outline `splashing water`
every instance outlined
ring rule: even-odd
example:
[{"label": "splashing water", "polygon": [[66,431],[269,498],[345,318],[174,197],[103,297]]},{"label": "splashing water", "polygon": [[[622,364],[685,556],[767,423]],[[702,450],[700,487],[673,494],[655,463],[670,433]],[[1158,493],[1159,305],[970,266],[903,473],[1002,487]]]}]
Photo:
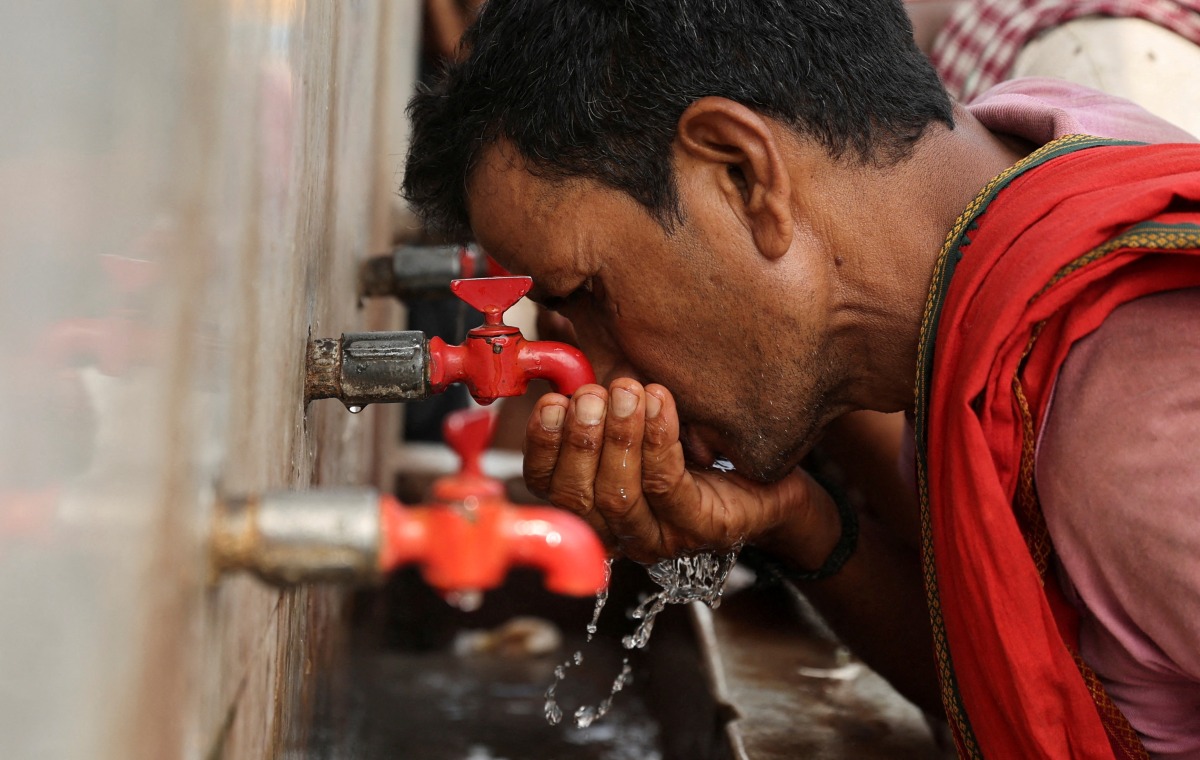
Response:
[{"label": "splashing water", "polygon": [[632,669],[628,657],[622,660],[622,669],[614,680],[609,696],[595,707],[581,706],[574,713],[574,720],[576,728],[586,728],[605,715],[611,710],[616,694],[622,690],[632,679]]},{"label": "splashing water", "polygon": [[[545,693],[544,715],[549,724],[556,725],[562,721],[563,713],[556,700],[556,691],[559,684],[564,680],[566,672],[570,667],[582,665],[584,658],[581,651],[576,651],[571,658],[555,668],[555,679]],[[587,634],[586,642],[590,644],[598,628],[598,619],[607,601],[612,570],[612,559],[607,559],[606,564],[604,586],[597,594],[593,615],[586,628]],[[611,707],[613,695],[624,686],[624,681],[619,685],[614,681],[613,690],[608,698],[595,709],[596,715],[586,719],[588,726],[603,714],[600,709],[606,713]],[[580,726],[580,711],[575,711],[576,726]],[[623,664],[622,674],[626,670],[625,666],[628,662],[627,658]]]},{"label": "splashing water", "polygon": [[[648,568],[648,574],[662,589],[642,600],[629,614],[630,618],[641,621],[634,633],[623,638],[622,645],[627,649],[642,649],[648,643],[657,615],[669,604],[679,604],[700,601],[715,609],[719,605],[725,581],[736,562],[741,545],[722,555],[707,553],[661,561]],[[586,728],[610,712],[616,694],[632,681],[632,669],[629,658],[625,657],[608,696],[595,706],[581,706],[572,714],[576,728]],[[556,725],[562,721],[563,713],[556,699],[557,686],[565,679],[567,669],[583,664],[582,651],[576,651],[571,658],[554,669],[554,681],[545,692],[544,714],[549,724]],[[611,559],[607,563],[605,588],[597,594],[593,616],[587,627],[587,642],[590,643],[597,630],[598,619],[608,597],[608,581],[611,577]]]},{"label": "splashing water", "polygon": [[634,633],[623,638],[622,643],[626,649],[643,648],[649,640],[656,616],[669,604],[681,604],[700,601],[714,609],[719,606],[725,580],[736,562],[740,547],[736,547],[733,551],[720,555],[708,553],[662,561],[648,568],[649,575],[662,589],[642,601],[630,614],[630,618],[642,621]]},{"label": "splashing water", "polygon": [[605,572],[605,580],[603,588],[597,594],[596,601],[592,618],[586,628],[587,634],[586,642],[590,643],[596,632],[598,620],[602,610],[607,602],[609,591],[609,584],[611,580],[612,566],[612,559],[607,559],[605,563],[606,567]]}]

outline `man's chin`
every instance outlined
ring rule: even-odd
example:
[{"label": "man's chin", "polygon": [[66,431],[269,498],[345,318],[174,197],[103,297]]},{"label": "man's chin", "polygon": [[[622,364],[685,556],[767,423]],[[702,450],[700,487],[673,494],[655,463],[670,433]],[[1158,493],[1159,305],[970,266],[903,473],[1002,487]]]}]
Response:
[{"label": "man's chin", "polygon": [[766,466],[716,451],[710,453],[706,452],[703,458],[690,458],[685,454],[689,467],[698,471],[705,471],[721,473],[731,473],[762,484],[769,484],[784,479],[797,465],[774,461]]},{"label": "man's chin", "polygon": [[[680,436],[686,463],[689,468],[701,471],[733,472],[750,480],[765,484],[773,483],[783,479],[795,469],[803,455],[794,452],[766,451],[724,451],[709,443],[702,429],[697,426],[685,426]],[[807,452],[811,445],[805,445],[802,452]]]},{"label": "man's chin", "polygon": [[799,446],[796,451],[764,450],[748,450],[729,457],[738,475],[763,484],[775,483],[785,478],[794,471],[811,448],[811,444]]},{"label": "man's chin", "polygon": [[764,484],[769,484],[777,482],[784,478],[794,470],[796,465],[787,464],[789,465],[777,465],[770,467],[753,467],[739,468],[735,471],[740,475],[756,482]]}]

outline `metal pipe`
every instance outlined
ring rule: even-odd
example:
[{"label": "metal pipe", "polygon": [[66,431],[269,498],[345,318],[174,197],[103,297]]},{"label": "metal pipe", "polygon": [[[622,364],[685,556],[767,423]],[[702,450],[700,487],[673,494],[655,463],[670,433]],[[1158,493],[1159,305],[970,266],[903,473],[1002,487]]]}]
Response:
[{"label": "metal pipe", "polygon": [[223,500],[217,505],[211,542],[214,568],[218,572],[246,570],[271,583],[282,585],[321,581],[358,583],[375,581],[380,575],[379,562],[381,539],[379,495],[371,489],[327,489],[316,491],[279,492],[256,496]]},{"label": "metal pipe", "polygon": [[383,403],[425,399],[431,394],[427,368],[429,363],[428,344],[425,334],[417,331],[346,333],[339,339],[317,339],[309,342],[307,352],[305,402],[325,398],[338,398],[353,412],[371,403]]},{"label": "metal pipe", "polygon": [[367,258],[360,270],[360,294],[364,297],[381,297],[392,296],[407,301],[451,296],[450,284],[454,280],[476,276],[478,251],[463,246],[447,245],[443,246],[399,246],[389,254]]},{"label": "metal pipe", "polygon": [[451,297],[453,280],[507,276],[508,272],[476,246],[440,245],[407,245],[398,247],[388,254],[368,258],[361,266],[359,274],[359,292],[361,297],[395,297],[404,301],[424,300]]}]

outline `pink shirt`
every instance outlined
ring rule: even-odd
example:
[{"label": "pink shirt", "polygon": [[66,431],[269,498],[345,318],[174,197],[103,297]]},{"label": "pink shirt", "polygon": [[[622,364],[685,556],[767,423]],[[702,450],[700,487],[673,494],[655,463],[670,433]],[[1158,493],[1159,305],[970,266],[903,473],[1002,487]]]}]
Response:
[{"label": "pink shirt", "polygon": [[[1200,758],[1200,290],[1184,290],[1140,299],[1115,310],[1096,331],[1073,346],[1059,374],[1038,447],[1035,474],[1038,492],[1055,548],[1059,582],[1081,615],[1081,653],[1102,679],[1110,695],[1141,735],[1148,751],[1158,758]],[[1081,133],[1148,142],[1196,142],[1192,137],[1129,102],[1055,79],[1027,79],[1007,81],[983,94],[968,109],[992,131],[1015,135],[1040,145],[1064,134]]]},{"label": "pink shirt", "polygon": [[1184,130],[1158,118],[1132,102],[1062,80],[1035,77],[1007,81],[991,88],[967,106],[972,115],[994,132],[1016,135],[1039,145],[1068,134],[1087,134],[1111,138],[1152,143],[1197,142],[1196,138]]},{"label": "pink shirt", "polygon": [[1149,296],[1118,307],[1097,330],[1073,346],[1060,371],[1038,447],[1035,475],[1039,497],[1055,548],[1059,583],[1081,615],[1080,653],[1104,681],[1107,691],[1141,735],[1148,751],[1157,758],[1200,758],[1200,288]]}]

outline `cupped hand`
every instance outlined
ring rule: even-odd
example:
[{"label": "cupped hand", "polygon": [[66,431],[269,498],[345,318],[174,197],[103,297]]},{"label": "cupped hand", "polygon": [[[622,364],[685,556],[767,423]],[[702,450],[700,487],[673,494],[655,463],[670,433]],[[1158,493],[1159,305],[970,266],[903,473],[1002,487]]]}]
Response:
[{"label": "cupped hand", "polygon": [[805,523],[819,487],[800,469],[775,484],[761,484],[729,472],[687,470],[680,438],[680,422],[672,395],[661,385],[645,386],[625,378],[613,381],[608,389],[593,384],[580,388],[571,398],[549,393],[536,403],[528,423],[524,452],[524,478],[533,493],[584,518],[608,544],[635,561],[648,563],[706,550],[721,551]]}]

